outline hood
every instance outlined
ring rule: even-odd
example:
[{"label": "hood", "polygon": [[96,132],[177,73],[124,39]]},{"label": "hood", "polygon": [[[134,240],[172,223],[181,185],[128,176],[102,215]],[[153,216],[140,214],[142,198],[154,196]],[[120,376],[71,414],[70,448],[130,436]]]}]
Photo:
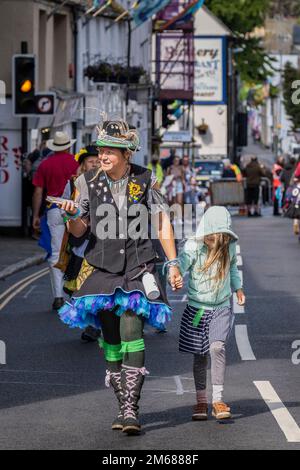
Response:
[{"label": "hood", "polygon": [[206,211],[201,220],[197,229],[196,234],[196,238],[202,238],[205,236],[217,233],[226,233],[230,235],[233,239],[233,241],[238,241],[238,236],[232,231],[232,221],[231,216],[229,212],[225,207],[217,206],[213,206]]}]

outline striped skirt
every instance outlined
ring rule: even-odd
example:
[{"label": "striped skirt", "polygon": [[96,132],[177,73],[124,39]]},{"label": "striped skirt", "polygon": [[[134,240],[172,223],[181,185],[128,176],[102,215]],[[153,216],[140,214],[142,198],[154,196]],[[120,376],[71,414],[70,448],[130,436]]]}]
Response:
[{"label": "striped skirt", "polygon": [[209,351],[211,344],[217,341],[221,341],[226,343],[230,335],[234,322],[234,316],[230,307],[223,307],[212,310],[205,310],[199,325],[195,327],[193,321],[198,311],[198,309],[189,305],[187,305],[182,317],[180,330],[179,345],[179,351],[182,352],[200,355],[206,355]]}]

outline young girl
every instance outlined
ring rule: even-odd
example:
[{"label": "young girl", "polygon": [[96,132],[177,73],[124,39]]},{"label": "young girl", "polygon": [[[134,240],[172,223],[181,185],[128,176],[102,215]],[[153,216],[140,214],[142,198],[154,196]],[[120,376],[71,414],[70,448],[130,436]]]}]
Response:
[{"label": "young girl", "polygon": [[211,378],[213,393],[212,399],[213,405],[213,415],[217,420],[231,418],[230,408],[223,401],[223,394],[225,370],[225,346],[233,325],[234,317],[230,305],[232,290],[236,292],[239,305],[243,305],[245,301],[245,296],[242,289],[241,281],[237,267],[236,248],[237,235],[231,230],[231,217],[226,208],[214,206],[210,208],[204,215],[197,230],[195,238],[187,241],[179,257],[181,275],[188,270],[189,274],[188,304],[184,312],[181,324],[179,346],[179,351],[194,354],[194,365],[193,369],[197,398],[197,404],[194,409],[193,420],[204,420],[208,419],[207,372],[208,352],[211,357]]}]

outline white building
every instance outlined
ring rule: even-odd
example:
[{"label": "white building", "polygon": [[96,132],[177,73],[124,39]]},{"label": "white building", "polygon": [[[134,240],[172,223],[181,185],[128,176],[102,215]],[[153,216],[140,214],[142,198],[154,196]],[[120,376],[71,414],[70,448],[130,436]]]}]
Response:
[{"label": "white building", "polygon": [[[141,151],[135,155],[135,162],[143,165],[147,164],[149,156],[150,130],[150,109],[149,96],[150,92],[151,50],[151,37],[152,33],[151,22],[147,22],[137,28],[132,24],[132,33],[129,34],[128,21],[122,20],[117,23],[113,22],[116,15],[112,7],[103,12],[103,16],[96,17],[90,16],[81,16],[78,20],[78,44],[77,67],[78,91],[85,96],[85,101],[82,126],[78,133],[79,142],[88,143],[96,138],[95,127],[100,121],[100,112],[106,112],[109,116],[126,117],[131,125],[137,127],[141,137]],[[127,67],[129,61],[131,67],[142,67],[146,73],[140,83],[130,86],[129,97],[125,76],[122,84],[115,82],[109,77],[107,82],[88,78],[85,74],[87,67],[105,63],[116,64]],[[124,1],[115,2],[126,8],[128,2]],[[130,50],[130,61],[128,56]]]},{"label": "white building", "polygon": [[278,138],[278,150],[283,153],[289,153],[291,150],[291,144],[294,140],[294,139],[291,133],[293,127],[293,123],[286,114],[283,95],[283,72],[287,63],[291,64],[296,68],[300,67],[299,54],[272,54],[272,57],[277,61],[275,65],[277,71],[273,72],[274,76],[270,80],[273,86],[278,87],[280,92],[277,98],[268,98],[265,103],[261,108],[262,138],[262,142],[266,147],[270,148],[274,145],[274,141]]}]

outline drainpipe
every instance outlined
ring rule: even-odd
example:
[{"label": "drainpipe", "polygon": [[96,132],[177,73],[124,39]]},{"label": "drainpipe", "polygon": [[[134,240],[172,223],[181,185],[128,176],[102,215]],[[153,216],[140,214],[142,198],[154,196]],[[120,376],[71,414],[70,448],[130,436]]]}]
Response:
[{"label": "drainpipe", "polygon": [[[73,56],[74,68],[74,83],[73,90],[78,93],[78,80],[77,76],[78,70],[78,60],[77,56],[78,52],[78,28],[77,23],[78,19],[78,15],[76,6],[72,6],[72,10],[73,30],[73,34],[74,52]],[[77,134],[77,121],[72,122],[72,127],[73,139],[77,139],[78,135]]]},{"label": "drainpipe", "polygon": [[128,69],[127,82],[126,101],[126,113],[129,101],[129,95],[130,77],[129,68],[131,65],[131,50],[132,34],[131,19],[129,19],[128,22],[128,40],[127,59],[127,65]]}]

